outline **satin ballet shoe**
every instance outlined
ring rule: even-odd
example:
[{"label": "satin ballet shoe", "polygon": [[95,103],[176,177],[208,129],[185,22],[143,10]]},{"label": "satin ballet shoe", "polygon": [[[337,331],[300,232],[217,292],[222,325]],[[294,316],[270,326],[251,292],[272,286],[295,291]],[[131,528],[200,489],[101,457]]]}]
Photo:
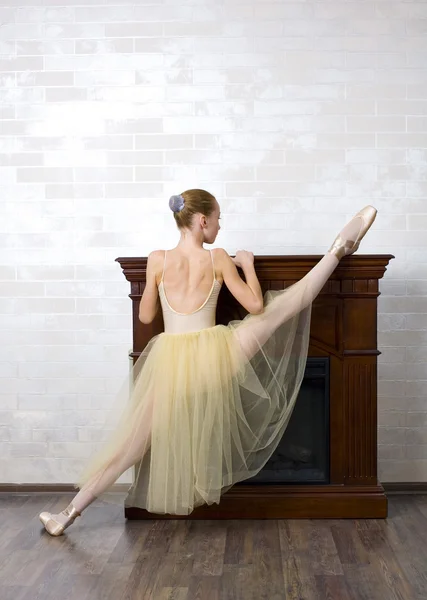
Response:
[{"label": "satin ballet shoe", "polygon": [[49,512],[42,512],[39,516],[39,518],[48,533],[52,536],[61,536],[66,528],[69,527],[80,514],[70,502],[68,507],[61,513],[67,517],[67,520],[63,523],[61,523],[55,519],[53,514]]},{"label": "satin ballet shoe", "polygon": [[351,255],[359,249],[360,242],[367,232],[375,220],[378,211],[372,206],[368,205],[356,214],[353,218],[354,219],[358,218],[362,220],[362,224],[355,241],[345,239],[339,234],[332,245],[328,252],[336,256],[340,260],[345,256]]}]

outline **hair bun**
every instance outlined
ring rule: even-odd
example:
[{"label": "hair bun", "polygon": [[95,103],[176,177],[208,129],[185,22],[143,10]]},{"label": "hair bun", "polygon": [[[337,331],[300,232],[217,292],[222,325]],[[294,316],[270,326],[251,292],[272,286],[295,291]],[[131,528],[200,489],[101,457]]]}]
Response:
[{"label": "hair bun", "polygon": [[174,212],[179,212],[184,208],[185,202],[185,201],[182,195],[174,195],[170,197],[169,204],[170,209]]}]

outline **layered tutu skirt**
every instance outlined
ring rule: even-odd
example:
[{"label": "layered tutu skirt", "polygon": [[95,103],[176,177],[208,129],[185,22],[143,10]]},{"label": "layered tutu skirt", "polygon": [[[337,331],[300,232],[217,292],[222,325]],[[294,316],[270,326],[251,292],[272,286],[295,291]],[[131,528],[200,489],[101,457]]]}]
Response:
[{"label": "layered tutu skirt", "polygon": [[126,506],[143,508],[152,513],[187,515],[198,505],[219,503],[222,495],[235,484],[256,475],[267,462],[280,442],[292,413],[304,374],[309,341],[311,304],[309,291],[299,283],[285,290],[267,292],[264,299],[265,309],[261,315],[247,315],[244,319],[190,333],[161,333],[150,341],[133,368],[120,394],[123,404],[115,425],[107,440],[88,464],[75,487],[90,489],[97,495],[111,487],[117,477],[110,474],[135,464],[135,476],[126,499]]}]

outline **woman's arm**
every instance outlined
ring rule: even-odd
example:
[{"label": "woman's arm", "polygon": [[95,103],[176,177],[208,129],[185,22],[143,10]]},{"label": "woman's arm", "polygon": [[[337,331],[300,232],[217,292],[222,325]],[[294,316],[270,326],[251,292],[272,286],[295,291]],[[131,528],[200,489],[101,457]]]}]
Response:
[{"label": "woman's arm", "polygon": [[227,287],[239,303],[251,314],[259,314],[263,312],[263,294],[254,267],[253,260],[253,256],[250,252],[241,251],[236,254],[236,262],[242,268],[247,282],[243,281],[238,272],[235,263],[225,250],[221,249],[216,249],[214,255],[218,258],[217,265],[222,271],[224,281]]},{"label": "woman's arm", "polygon": [[142,323],[147,324],[151,323],[154,319],[157,313],[159,306],[159,299],[156,275],[160,268],[164,257],[164,251],[158,250],[149,254],[147,262],[146,285],[140,302],[139,311],[139,319]]}]

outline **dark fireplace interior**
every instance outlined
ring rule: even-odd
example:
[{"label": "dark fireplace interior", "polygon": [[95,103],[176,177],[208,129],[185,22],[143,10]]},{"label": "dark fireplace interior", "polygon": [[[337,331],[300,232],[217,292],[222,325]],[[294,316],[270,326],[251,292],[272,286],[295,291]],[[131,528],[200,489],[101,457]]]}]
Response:
[{"label": "dark fireplace interior", "polygon": [[258,484],[264,485],[273,484],[326,484],[330,482],[329,467],[330,463],[329,456],[330,450],[329,437],[329,358],[312,358],[308,357],[307,363],[304,377],[298,398],[286,431],[275,452],[262,470],[258,475],[239,484],[239,485]]}]

